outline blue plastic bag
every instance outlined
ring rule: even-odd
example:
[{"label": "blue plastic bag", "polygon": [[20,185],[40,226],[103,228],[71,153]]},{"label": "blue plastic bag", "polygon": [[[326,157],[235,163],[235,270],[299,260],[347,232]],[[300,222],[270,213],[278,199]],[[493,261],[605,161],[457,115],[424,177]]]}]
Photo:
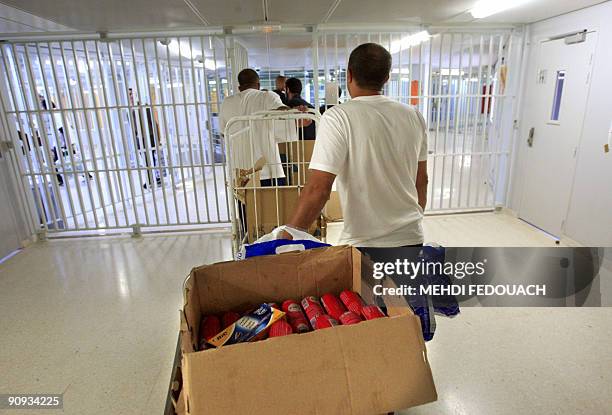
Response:
[{"label": "blue plastic bag", "polygon": [[[273,255],[285,252],[298,251],[322,247],[326,247],[331,245],[322,242],[310,234],[285,226],[281,226],[276,228],[268,234],[263,236],[252,244],[243,246],[236,256],[237,260],[247,259],[246,258],[264,255]],[[289,233],[293,238],[292,240],[284,239],[277,239],[282,231]]]}]

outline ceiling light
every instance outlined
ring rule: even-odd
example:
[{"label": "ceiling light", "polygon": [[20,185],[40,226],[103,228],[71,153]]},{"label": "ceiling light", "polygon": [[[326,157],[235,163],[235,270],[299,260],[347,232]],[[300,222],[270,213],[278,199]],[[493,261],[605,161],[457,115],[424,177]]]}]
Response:
[{"label": "ceiling light", "polygon": [[404,37],[398,40],[391,42],[390,51],[393,54],[397,53],[401,50],[406,49],[410,47],[415,46],[423,42],[428,40],[431,36],[427,30],[426,30],[410,35]]},{"label": "ceiling light", "polygon": [[251,27],[252,31],[256,32],[271,33],[276,32],[280,32],[282,28],[281,24],[278,22],[263,20],[265,21],[254,21]]},{"label": "ceiling light", "polygon": [[473,8],[469,11],[473,18],[477,19],[484,18],[489,16],[506,10],[527,2],[529,0],[480,0],[476,2]]}]

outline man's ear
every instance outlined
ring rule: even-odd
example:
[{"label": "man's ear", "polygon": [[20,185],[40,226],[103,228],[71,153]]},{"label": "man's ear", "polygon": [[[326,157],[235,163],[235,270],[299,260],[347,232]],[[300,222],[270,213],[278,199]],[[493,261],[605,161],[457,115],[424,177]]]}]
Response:
[{"label": "man's ear", "polygon": [[352,71],[353,70],[349,69],[347,71],[347,82],[349,82],[349,83],[353,81],[353,76]]},{"label": "man's ear", "polygon": [[387,76],[386,76],[384,81],[385,85],[389,80],[390,76],[388,73]]}]

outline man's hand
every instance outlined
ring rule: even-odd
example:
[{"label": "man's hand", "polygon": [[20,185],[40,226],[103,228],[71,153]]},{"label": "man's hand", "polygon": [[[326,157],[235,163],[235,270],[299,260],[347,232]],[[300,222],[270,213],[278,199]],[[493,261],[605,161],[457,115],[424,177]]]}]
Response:
[{"label": "man's hand", "polygon": [[[309,119],[302,119],[300,120],[299,121],[299,127],[307,127],[311,125],[313,121]],[[301,105],[297,107],[294,108],[300,111],[305,113],[309,110],[307,106],[303,105]]]}]

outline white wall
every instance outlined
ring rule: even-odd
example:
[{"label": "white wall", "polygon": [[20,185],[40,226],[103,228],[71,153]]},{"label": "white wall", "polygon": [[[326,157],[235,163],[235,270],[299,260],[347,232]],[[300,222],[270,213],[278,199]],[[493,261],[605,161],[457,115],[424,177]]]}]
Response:
[{"label": "white wall", "polygon": [[[608,2],[530,25],[530,37],[532,45],[538,39],[585,29],[597,31],[598,35],[592,70],[590,90],[586,108],[583,130],[577,157],[573,189],[563,234],[585,245],[596,246],[612,246],[612,153],[604,154],[603,149],[612,121],[612,27],[612,1]],[[516,165],[512,180],[513,184],[509,200],[509,207],[520,213],[521,186],[525,173],[522,161],[525,160],[526,138],[525,129],[521,127],[521,132],[517,138]],[[531,65],[528,61],[527,77]],[[533,54],[528,59],[533,60]]]}]

